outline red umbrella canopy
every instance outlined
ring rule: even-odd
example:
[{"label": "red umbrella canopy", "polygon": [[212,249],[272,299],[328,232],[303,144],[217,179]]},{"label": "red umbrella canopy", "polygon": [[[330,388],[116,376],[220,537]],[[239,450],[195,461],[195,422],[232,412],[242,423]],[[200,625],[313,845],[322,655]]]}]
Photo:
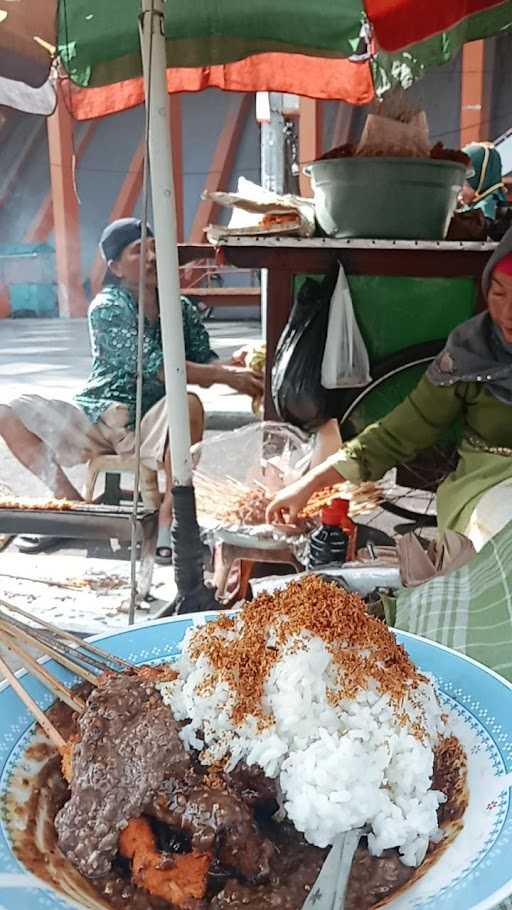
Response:
[{"label": "red umbrella canopy", "polygon": [[[365,0],[364,4],[367,15],[372,24],[379,47],[388,52],[398,51],[436,35],[440,35],[480,13],[507,7],[510,14],[510,4],[497,0],[439,0],[421,3],[416,0]],[[485,21],[481,20],[481,26],[485,27]],[[488,21],[492,24],[493,16]],[[507,11],[503,9],[506,19]],[[493,21],[498,22],[500,16]],[[470,37],[466,40],[474,40]]]},{"label": "red umbrella canopy", "polygon": [[[493,35],[512,28],[512,0],[429,0],[305,0],[253,0],[249,5],[235,0],[194,0],[193,4],[170,0],[165,4],[169,91],[197,91],[210,87],[239,91],[280,91],[318,98],[341,100],[363,105],[395,84],[409,85],[429,68],[449,61],[465,42]],[[74,87],[70,95],[74,117],[81,119],[101,116],[141,103],[143,96],[138,31],[140,0],[38,0],[36,17],[33,0],[0,0],[0,76],[19,78],[20,64],[25,60],[24,81],[39,86],[48,70],[50,59],[47,48],[54,46]]]}]

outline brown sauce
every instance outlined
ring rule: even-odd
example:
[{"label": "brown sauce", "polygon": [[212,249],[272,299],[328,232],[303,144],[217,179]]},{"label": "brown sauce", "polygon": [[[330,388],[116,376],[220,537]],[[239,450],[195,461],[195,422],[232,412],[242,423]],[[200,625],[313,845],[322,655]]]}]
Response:
[{"label": "brown sauce", "polygon": [[[154,804],[145,806],[160,837],[160,848],[171,852],[190,850],[192,838],[212,844],[217,835],[226,848],[225,853],[219,848],[210,873],[205,901],[190,900],[185,910],[300,910],[319,872],[327,852],[308,844],[289,823],[274,823],[270,817],[275,809],[273,784],[251,769],[237,769],[219,791],[207,789],[207,782],[196,766],[187,772],[189,791],[184,778],[180,778],[185,793],[194,793],[195,809],[178,798],[179,788],[160,789],[160,821]],[[129,863],[117,857],[107,873],[91,880],[83,877],[59,849],[54,819],[69,799],[69,789],[61,774],[60,757],[38,743],[33,757],[45,762],[36,781],[31,782],[28,802],[7,807],[7,820],[16,854],[29,869],[59,891],[91,908],[112,908],[116,910],[170,910],[170,904],[136,887],[131,881]],[[467,803],[465,755],[457,739],[451,738],[443,741],[436,755],[433,787],[447,793],[449,799],[439,809],[439,820],[446,836],[439,845],[432,844],[424,862],[417,870],[403,865],[396,850],[388,850],[379,858],[370,856],[363,840],[357,851],[348,886],[345,910],[372,910],[382,905],[425,873],[462,828],[462,819]],[[76,725],[69,709],[60,704],[52,708],[52,719],[67,737],[76,733]],[[244,866],[245,859],[237,852],[242,844],[242,835],[252,841],[250,855],[258,858],[255,867]],[[231,837],[236,824],[241,825],[239,842]],[[20,785],[27,784],[25,768],[20,774]],[[20,826],[20,810],[25,815]],[[9,817],[17,823],[9,825]]]}]

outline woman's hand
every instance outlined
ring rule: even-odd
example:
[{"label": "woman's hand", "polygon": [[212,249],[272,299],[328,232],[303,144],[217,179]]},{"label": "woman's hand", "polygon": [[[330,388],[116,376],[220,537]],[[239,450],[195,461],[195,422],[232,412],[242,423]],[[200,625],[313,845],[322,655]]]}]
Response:
[{"label": "woman's hand", "polygon": [[306,477],[292,484],[280,491],[269,505],[266,511],[266,521],[270,524],[292,525],[296,524],[298,516],[308,501],[311,495],[310,487],[307,474]]},{"label": "woman's hand", "polygon": [[300,513],[311,497],[316,491],[340,482],[344,479],[335,466],[339,458],[339,451],[315,467],[298,480],[281,490],[267,508],[266,515],[267,522],[271,524],[295,524]]}]

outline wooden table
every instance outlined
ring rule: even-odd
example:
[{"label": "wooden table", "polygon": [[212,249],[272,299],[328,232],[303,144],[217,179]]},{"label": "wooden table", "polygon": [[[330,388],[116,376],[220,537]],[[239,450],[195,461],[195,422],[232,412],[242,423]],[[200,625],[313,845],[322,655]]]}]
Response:
[{"label": "wooden table", "polygon": [[[288,318],[293,302],[295,276],[307,273],[325,274],[336,261],[341,262],[347,274],[429,278],[472,278],[479,285],[483,269],[496,244],[492,243],[445,241],[441,242],[419,241],[349,240],[334,240],[326,238],[299,239],[290,237],[274,238],[234,237],[214,248],[208,245],[179,247],[181,265],[196,259],[216,258],[217,263],[245,269],[268,269],[266,309],[266,333],[267,355],[265,410],[265,419],[275,419],[271,393],[271,369],[277,344]],[[480,292],[477,309],[482,309],[486,304]]]}]

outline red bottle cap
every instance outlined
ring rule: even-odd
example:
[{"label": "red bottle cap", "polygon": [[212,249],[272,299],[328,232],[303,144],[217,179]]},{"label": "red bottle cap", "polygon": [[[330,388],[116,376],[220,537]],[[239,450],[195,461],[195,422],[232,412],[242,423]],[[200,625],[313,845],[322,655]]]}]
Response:
[{"label": "red bottle cap", "polygon": [[348,518],[349,504],[349,500],[338,498],[333,500],[329,506],[324,508],[321,513],[321,524],[329,526],[338,527]]}]

